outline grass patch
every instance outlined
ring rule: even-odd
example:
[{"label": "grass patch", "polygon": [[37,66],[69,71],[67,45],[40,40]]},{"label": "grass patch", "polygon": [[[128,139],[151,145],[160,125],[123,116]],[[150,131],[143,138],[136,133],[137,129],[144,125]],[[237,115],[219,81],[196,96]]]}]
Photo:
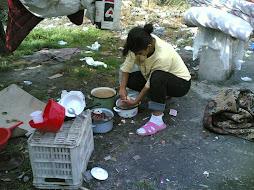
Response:
[{"label": "grass patch", "polygon": [[[34,28],[30,33],[24,40],[19,47],[14,53],[15,56],[22,56],[31,54],[35,51],[42,50],[40,49],[47,48],[51,49],[64,48],[69,48],[73,47],[82,49],[86,49],[86,46],[89,45],[93,44],[94,42],[98,40],[98,37],[105,36],[109,35],[109,31],[105,31],[93,28],[88,29],[90,30],[85,31],[81,30],[81,28],[74,29],[68,28],[54,28],[49,30],[45,30],[42,28]],[[59,41],[63,41],[67,42],[67,45],[63,46],[58,44]]]},{"label": "grass patch", "polygon": [[105,63],[108,65],[108,69],[114,69],[119,68],[119,67],[123,62],[123,60],[122,59],[108,58],[109,59],[105,59],[104,62]]},{"label": "grass patch", "polygon": [[68,74],[72,77],[79,77],[80,79],[85,78],[87,79],[88,78],[92,75],[91,74],[90,70],[82,67],[76,67],[72,68],[68,70]]},{"label": "grass patch", "polygon": [[[107,57],[104,59],[99,58],[101,57],[99,53],[97,51],[96,53],[90,54],[89,55],[81,54],[76,56],[70,60],[66,62],[64,67],[59,71],[57,72],[63,73],[63,72],[69,76],[75,78],[75,77],[79,77],[80,79],[87,80],[94,73],[96,73],[104,75],[113,75],[117,74],[118,76],[118,70],[123,61],[124,60],[113,57]],[[103,66],[91,66],[86,63],[86,61],[80,61],[79,59],[86,57],[93,57],[94,61],[99,61],[104,63],[107,65],[107,69]]]},{"label": "grass patch", "polygon": [[[77,78],[80,80],[86,81],[90,79],[92,75],[96,73],[99,74],[114,75],[119,68],[124,58],[116,58],[121,53],[118,49],[120,45],[121,41],[113,36],[115,35],[110,31],[105,30],[101,30],[94,28],[90,28],[84,32],[81,28],[55,28],[47,30],[41,28],[34,28],[30,33],[24,40],[16,51],[14,51],[12,56],[7,57],[0,59],[0,72],[10,71],[17,68],[22,69],[32,65],[31,63],[19,58],[21,57],[33,54],[35,52],[45,48],[49,49],[72,48],[77,48],[85,51],[90,50],[86,46],[92,46],[97,40],[101,46],[98,51],[91,51],[91,53],[81,53],[74,56],[69,60],[65,62],[63,67],[57,72],[64,73],[73,79]],[[87,65],[85,61],[80,61],[80,59],[87,57],[93,57],[94,60],[103,62],[108,65],[106,69],[102,66],[94,67]],[[60,40],[67,42],[67,45],[63,46],[58,44]],[[45,99],[41,95],[36,96]]]}]

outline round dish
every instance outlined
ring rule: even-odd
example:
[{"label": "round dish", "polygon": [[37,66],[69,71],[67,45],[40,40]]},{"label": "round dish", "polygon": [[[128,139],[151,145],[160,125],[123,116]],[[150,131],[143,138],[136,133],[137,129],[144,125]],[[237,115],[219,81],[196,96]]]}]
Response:
[{"label": "round dish", "polygon": [[105,169],[98,167],[94,167],[93,169],[92,167],[91,173],[93,177],[99,180],[106,180],[108,177],[108,173]]},{"label": "round dish", "polygon": [[69,92],[71,93],[66,94],[59,102],[65,109],[65,115],[68,117],[75,117],[75,114],[69,113],[68,110],[70,108],[74,109],[75,113],[78,115],[83,111],[86,105],[85,101],[85,97],[79,93]]}]

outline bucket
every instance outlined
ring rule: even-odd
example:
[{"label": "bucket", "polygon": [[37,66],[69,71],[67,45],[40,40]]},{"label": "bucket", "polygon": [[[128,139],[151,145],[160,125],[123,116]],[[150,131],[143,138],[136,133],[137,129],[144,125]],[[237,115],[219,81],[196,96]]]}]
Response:
[{"label": "bucket", "polygon": [[114,88],[104,87],[98,87],[91,90],[91,96],[88,96],[88,98],[92,100],[94,104],[97,103],[101,103],[100,107],[103,108],[107,108],[111,110],[113,110],[113,108],[115,104],[116,94],[117,96],[116,90],[112,89]]}]

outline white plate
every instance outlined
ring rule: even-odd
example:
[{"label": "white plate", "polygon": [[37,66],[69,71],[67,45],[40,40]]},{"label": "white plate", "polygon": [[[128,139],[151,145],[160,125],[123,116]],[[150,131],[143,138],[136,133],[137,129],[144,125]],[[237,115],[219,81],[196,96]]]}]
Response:
[{"label": "white plate", "polygon": [[106,170],[102,168],[98,167],[94,167],[93,169],[92,167],[91,173],[93,177],[99,180],[106,180],[108,178],[108,174]]},{"label": "white plate", "polygon": [[86,105],[84,96],[78,93],[69,93],[65,95],[59,102],[64,108],[65,106],[65,115],[69,117],[75,117],[75,115],[74,114],[70,114],[68,111],[69,108],[73,108],[74,109],[76,114],[79,115],[84,109]]}]

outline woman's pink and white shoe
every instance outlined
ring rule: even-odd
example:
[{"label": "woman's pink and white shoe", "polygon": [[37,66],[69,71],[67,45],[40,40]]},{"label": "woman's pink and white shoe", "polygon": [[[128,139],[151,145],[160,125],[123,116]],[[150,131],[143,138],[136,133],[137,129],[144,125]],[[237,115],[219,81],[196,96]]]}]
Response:
[{"label": "woman's pink and white shoe", "polygon": [[164,124],[161,126],[158,125],[150,121],[148,121],[145,125],[138,129],[137,130],[137,134],[142,136],[146,136],[155,134],[157,132],[166,128],[166,124]]}]

